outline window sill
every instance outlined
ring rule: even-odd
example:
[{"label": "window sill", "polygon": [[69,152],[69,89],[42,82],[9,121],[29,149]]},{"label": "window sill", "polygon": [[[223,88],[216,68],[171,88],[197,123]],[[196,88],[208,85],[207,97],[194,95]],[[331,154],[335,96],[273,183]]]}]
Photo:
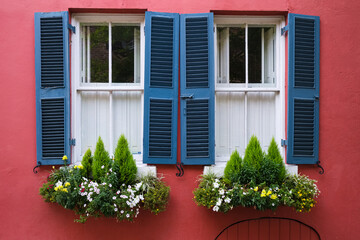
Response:
[{"label": "window sill", "polygon": [[[216,164],[209,166],[204,166],[203,174],[205,175],[210,173],[214,173],[216,176],[221,177],[224,175],[224,170],[226,166],[226,162],[220,162]],[[298,173],[298,167],[297,165],[285,164],[286,169],[289,174],[293,175],[297,175]]]}]

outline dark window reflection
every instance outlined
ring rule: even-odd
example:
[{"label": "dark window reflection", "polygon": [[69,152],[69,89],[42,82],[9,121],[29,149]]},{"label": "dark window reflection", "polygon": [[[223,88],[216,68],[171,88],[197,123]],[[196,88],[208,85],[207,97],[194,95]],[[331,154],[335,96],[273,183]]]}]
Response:
[{"label": "dark window reflection", "polygon": [[229,51],[230,77],[229,79],[230,83],[245,83],[245,30],[244,28],[236,27],[230,27],[229,30]]},{"label": "dark window reflection", "polygon": [[134,82],[134,37],[135,31],[140,28],[136,26],[113,26],[112,29],[112,82],[117,83],[127,83]]},{"label": "dark window reflection", "polygon": [[109,35],[107,26],[90,26],[90,48],[91,68],[90,66],[91,72],[91,82],[96,82],[101,83],[108,82],[108,72],[109,67],[108,62],[109,55],[108,48],[108,35]]},{"label": "dark window reflection", "polygon": [[248,82],[251,83],[261,83],[262,70],[261,69],[262,64],[261,51],[262,51],[261,46],[261,36],[262,28],[248,28]]}]

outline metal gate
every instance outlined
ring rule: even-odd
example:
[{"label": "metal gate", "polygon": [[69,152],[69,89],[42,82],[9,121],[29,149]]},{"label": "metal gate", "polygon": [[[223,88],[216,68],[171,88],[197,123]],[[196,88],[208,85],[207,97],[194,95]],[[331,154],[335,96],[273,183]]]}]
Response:
[{"label": "metal gate", "polygon": [[297,220],[288,218],[268,217],[261,217],[263,218],[249,219],[240,221],[232,224],[224,229],[215,239],[218,240],[321,240],[319,233],[312,227],[308,225]]}]

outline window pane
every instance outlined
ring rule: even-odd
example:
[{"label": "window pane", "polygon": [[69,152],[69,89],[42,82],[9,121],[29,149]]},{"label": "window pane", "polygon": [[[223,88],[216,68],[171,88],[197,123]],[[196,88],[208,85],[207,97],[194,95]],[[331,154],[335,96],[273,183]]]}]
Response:
[{"label": "window pane", "polygon": [[90,58],[91,63],[90,70],[91,82],[102,83],[108,82],[108,75],[109,69],[108,60],[109,56],[108,45],[108,26],[91,26],[87,28],[90,32]]},{"label": "window pane", "polygon": [[261,83],[262,81],[262,46],[261,42],[262,42],[261,38],[262,32],[262,28],[248,28],[248,79],[249,83]]},{"label": "window pane", "polygon": [[275,72],[275,28],[273,27],[266,27],[268,28],[264,28],[264,78],[264,83],[269,84],[274,84],[275,82],[276,77]]},{"label": "window pane", "polygon": [[229,30],[229,51],[230,73],[230,77],[229,79],[230,83],[245,83],[245,29],[240,27],[230,27]]},{"label": "window pane", "polygon": [[139,82],[139,79],[134,78],[139,78],[139,68],[140,62],[138,55],[140,55],[139,50],[140,49],[139,34],[140,29],[139,26],[113,26],[112,29],[112,82],[117,83],[128,83]]}]

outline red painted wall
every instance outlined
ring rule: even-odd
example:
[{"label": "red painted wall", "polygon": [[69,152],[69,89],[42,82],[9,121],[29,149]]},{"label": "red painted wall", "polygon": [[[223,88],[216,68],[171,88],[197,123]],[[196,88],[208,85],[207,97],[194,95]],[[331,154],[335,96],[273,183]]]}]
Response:
[{"label": "red painted wall", "polygon": [[[1,33],[0,38],[0,80],[1,86],[0,103],[1,111],[0,124],[1,128],[0,151],[0,239],[161,239],[214,239],[220,231],[232,223],[243,219],[264,216],[290,217],[301,220],[317,229],[323,239],[360,239],[360,205],[358,187],[360,180],[359,168],[360,104],[360,49],[359,45],[360,29],[358,17],[360,2],[356,0],[253,0],[249,1],[233,0],[211,0],[205,1],[183,0],[112,0],[94,1],[72,0],[18,0],[8,1],[2,0],[0,10]],[[160,11],[185,13],[208,12],[212,10],[266,11],[283,11],[320,16],[320,83],[320,159],[325,170],[325,175],[318,175],[318,169],[312,166],[300,166],[298,170],[318,180],[321,193],[317,206],[311,213],[298,214],[287,208],[281,208],[274,213],[270,211],[260,212],[252,209],[238,208],[227,214],[217,213],[196,206],[192,199],[192,192],[196,185],[197,176],[202,173],[203,168],[199,166],[185,166],[185,174],[181,179],[175,176],[176,170],[175,166],[158,166],[158,172],[163,174],[167,183],[171,186],[171,197],[167,211],[156,216],[146,212],[142,212],[135,223],[118,223],[112,219],[91,219],[85,225],[73,223],[73,212],[56,205],[50,205],[44,202],[38,194],[38,189],[46,178],[49,167],[41,167],[38,174],[33,174],[32,170],[36,163],[34,41],[34,12],[65,11],[71,8],[146,8],[150,11]]]}]

